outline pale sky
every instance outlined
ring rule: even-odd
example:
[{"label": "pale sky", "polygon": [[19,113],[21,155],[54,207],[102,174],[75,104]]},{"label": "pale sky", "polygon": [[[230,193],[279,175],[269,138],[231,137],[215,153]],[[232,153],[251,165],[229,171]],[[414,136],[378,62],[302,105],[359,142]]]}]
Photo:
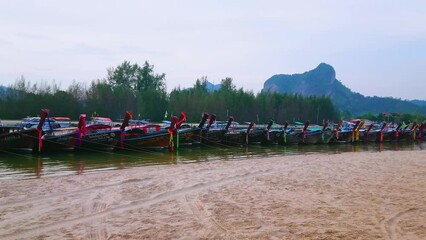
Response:
[{"label": "pale sky", "polygon": [[369,96],[389,96],[405,99],[426,99],[426,0],[402,1],[380,0],[322,0],[302,1],[270,0],[256,1],[244,0],[222,1],[178,1],[84,0],[62,1],[53,0],[37,1],[6,0],[0,2],[0,85],[8,86],[22,75],[32,83],[55,80],[64,90],[73,82],[88,82],[106,77],[108,68],[117,66],[125,60],[142,65],[146,60],[153,65],[155,73],[165,73],[168,92],[179,85],[183,88],[192,87],[198,77],[207,76],[210,82],[219,83],[222,78],[231,77],[237,87],[259,92],[268,78],[275,74],[286,74],[301,73],[312,69],[322,62],[332,65],[336,71],[336,78],[354,91]]}]

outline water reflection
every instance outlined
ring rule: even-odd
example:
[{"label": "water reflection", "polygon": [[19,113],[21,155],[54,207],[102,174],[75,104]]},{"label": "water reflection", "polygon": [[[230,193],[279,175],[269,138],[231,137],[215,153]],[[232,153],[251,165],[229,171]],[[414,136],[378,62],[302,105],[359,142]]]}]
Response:
[{"label": "water reflection", "polygon": [[105,171],[157,164],[165,165],[168,164],[181,164],[195,162],[199,162],[221,160],[228,161],[258,157],[312,154],[321,153],[336,154],[344,152],[362,152],[369,151],[373,152],[390,151],[399,151],[422,150],[426,148],[426,142],[417,142],[415,143],[345,144],[315,145],[275,146],[263,146],[253,145],[241,147],[213,147],[207,146],[188,148],[182,148],[174,153],[167,151],[137,151],[131,152],[127,151],[107,152],[86,152],[64,153],[51,153],[40,155],[24,154],[5,152],[0,152],[0,180],[11,179],[16,179],[39,178],[48,176],[52,176],[76,174],[85,174],[98,171]]}]

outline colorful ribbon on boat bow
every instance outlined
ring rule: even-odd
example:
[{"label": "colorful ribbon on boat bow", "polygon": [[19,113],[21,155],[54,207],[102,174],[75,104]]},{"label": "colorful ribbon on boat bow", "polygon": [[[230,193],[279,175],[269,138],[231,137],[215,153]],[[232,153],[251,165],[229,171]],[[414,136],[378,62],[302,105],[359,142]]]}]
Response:
[{"label": "colorful ribbon on boat bow", "polygon": [[38,133],[38,149],[40,153],[42,149],[43,140],[42,142],[42,139],[43,131],[42,127],[45,121],[45,120],[49,113],[49,110],[47,109],[42,109],[41,111],[41,115],[39,123],[36,129]]},{"label": "colorful ribbon on boat bow", "polygon": [[81,145],[81,140],[82,136],[86,135],[87,131],[86,124],[86,114],[80,114],[79,119],[78,128],[78,132],[77,145]]},{"label": "colorful ribbon on boat bow", "polygon": [[121,149],[124,149],[125,131],[125,129],[129,124],[130,119],[133,117],[132,113],[128,111],[126,111],[124,120],[123,121],[120,127],[120,141]]},{"label": "colorful ribbon on boat bow", "polygon": [[176,128],[176,124],[178,121],[176,116],[173,116],[172,119],[171,123],[167,131],[170,135],[169,146],[173,152],[175,150],[174,141],[174,134],[178,132],[178,129]]},{"label": "colorful ribbon on boat bow", "polygon": [[169,129],[168,130],[169,135],[170,133],[169,146],[172,150],[173,152],[174,150],[174,146],[173,131]]}]

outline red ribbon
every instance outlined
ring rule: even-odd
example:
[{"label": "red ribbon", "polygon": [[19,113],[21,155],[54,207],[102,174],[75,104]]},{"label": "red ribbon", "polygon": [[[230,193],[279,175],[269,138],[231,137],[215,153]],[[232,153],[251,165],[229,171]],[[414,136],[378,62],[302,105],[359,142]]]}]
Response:
[{"label": "red ribbon", "polygon": [[41,152],[42,148],[42,130],[37,129],[38,134],[39,146],[39,152]]}]

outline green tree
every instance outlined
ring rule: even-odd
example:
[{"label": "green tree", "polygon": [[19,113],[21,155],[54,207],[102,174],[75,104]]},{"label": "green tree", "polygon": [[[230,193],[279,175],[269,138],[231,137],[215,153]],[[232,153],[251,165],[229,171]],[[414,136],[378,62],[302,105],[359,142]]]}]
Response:
[{"label": "green tree", "polygon": [[128,61],[124,61],[123,63],[115,68],[108,69],[107,81],[113,92],[113,94],[117,100],[115,104],[123,112],[126,110],[130,110],[136,113],[141,114],[155,120],[161,120],[167,107],[167,97],[165,79],[165,74],[156,74],[154,71],[154,66],[150,64],[146,61],[142,67],[137,64],[132,64]]}]

